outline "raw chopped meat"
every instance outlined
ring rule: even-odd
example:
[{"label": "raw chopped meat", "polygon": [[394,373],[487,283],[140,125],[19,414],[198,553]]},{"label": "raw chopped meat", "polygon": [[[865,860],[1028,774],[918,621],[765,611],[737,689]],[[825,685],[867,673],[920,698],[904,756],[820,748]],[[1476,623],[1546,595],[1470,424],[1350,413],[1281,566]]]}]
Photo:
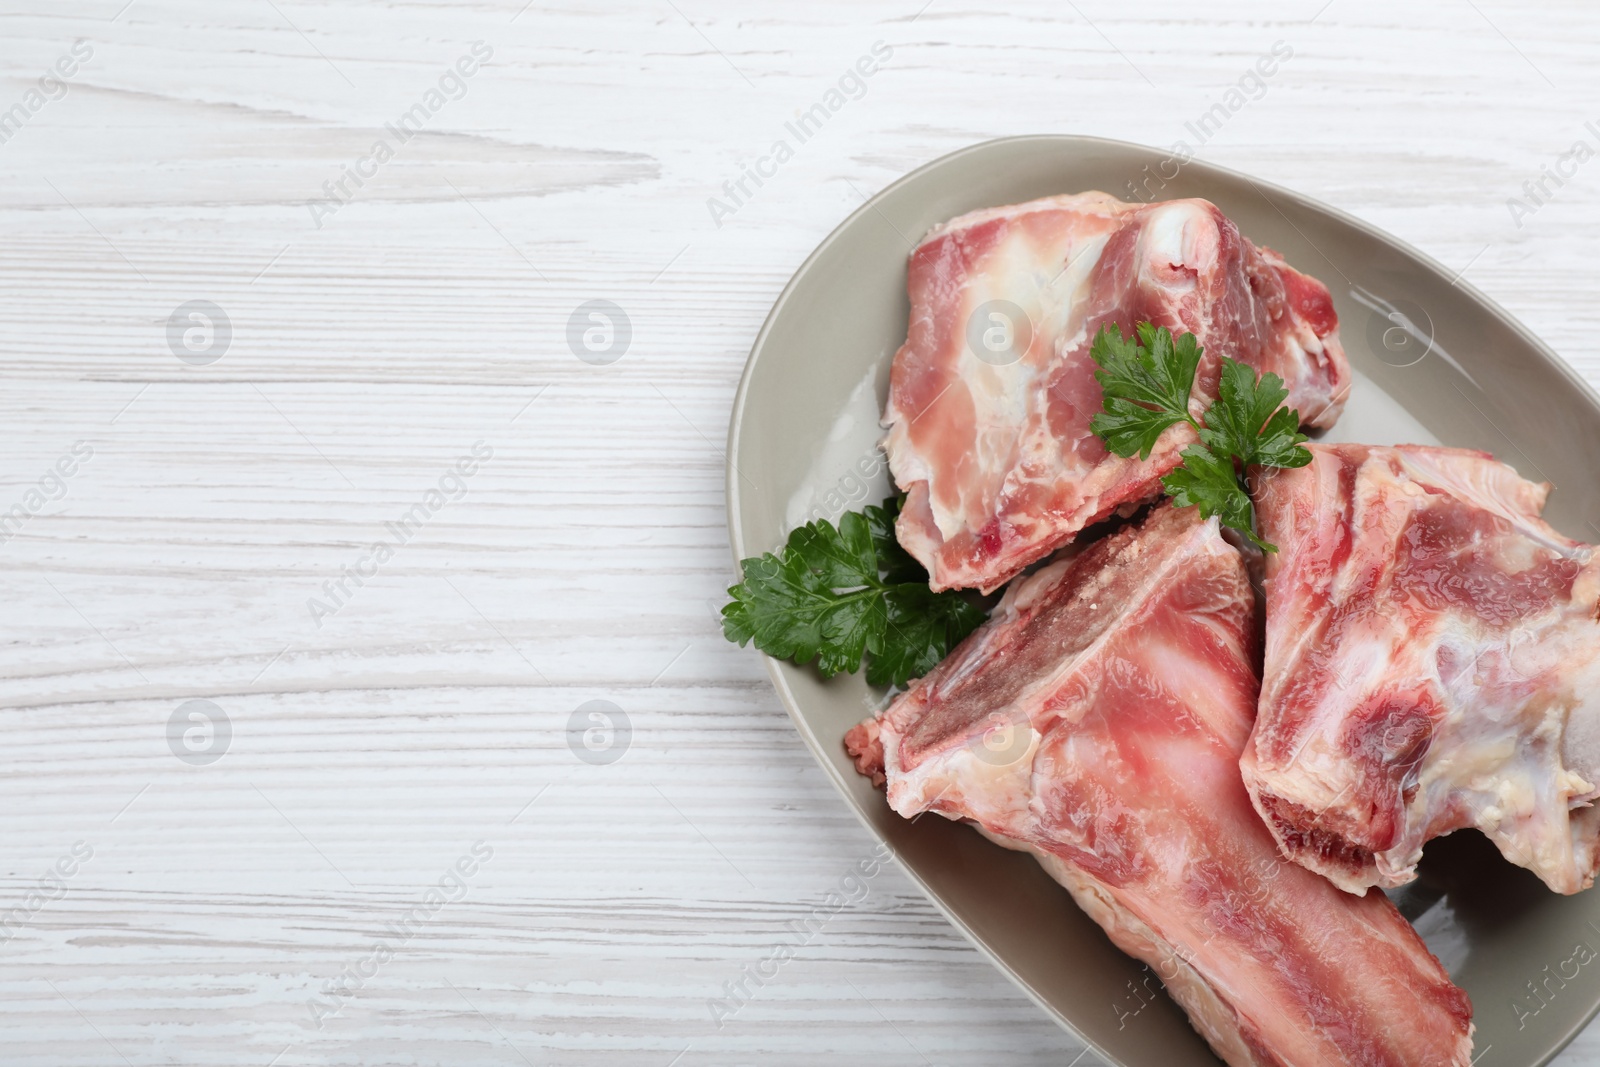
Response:
[{"label": "raw chopped meat", "polygon": [[1600,791],[1600,622],[1595,621],[1600,572],[1590,547],[1558,534],[1539,518],[1549,486],[1526,481],[1484,452],[1415,446],[1384,447],[1313,444],[1310,466],[1262,473],[1256,505],[1262,534],[1281,549],[1268,559],[1265,675],[1257,722],[1241,768],[1257,807],[1288,855],[1355,893],[1409,882],[1426,841],[1467,826],[1482,829],[1511,861],[1534,871],[1557,893],[1574,893],[1592,884],[1600,858],[1600,809],[1589,804]]},{"label": "raw chopped meat", "polygon": [[897,484],[909,495],[896,527],[900,541],[929,570],[933,588],[995,588],[1073,538],[1086,525],[1159,495],[1158,479],[1180,462],[1178,453],[1195,438],[1187,425],[1170,428],[1147,460],[1117,458],[1088,428],[1102,401],[1089,346],[1103,323],[1116,323],[1128,334],[1139,320],[1195,334],[1205,349],[1192,404],[1196,417],[1213,398],[1221,355],[1279,375],[1291,391],[1287,401],[1310,426],[1331,427],[1348,395],[1350,375],[1329,293],[1321,283],[1292,269],[1273,250],[1253,246],[1214,205],[1199,199],[1133,205],[1097,191],[966,214],[932,230],[911,255],[908,266],[910,323],[907,340],[895,356],[885,417],[887,456]]},{"label": "raw chopped meat", "polygon": [[1120,948],[1151,966],[1217,1054],[1231,1065],[1467,1065],[1471,1046],[1471,1005],[1385,896],[1354,897],[1282,857],[1251,805],[1237,769],[1256,705],[1255,600],[1239,556],[1195,510],[1161,507],[1146,520],[1012,585],[993,618],[887,709],[875,739],[868,730],[852,731],[851,746],[869,773],[878,742],[893,809],[909,818],[927,810],[973,822],[994,841],[1032,852]]},{"label": "raw chopped meat", "polygon": [[886,782],[879,719],[869,718],[846,733],[845,745],[858,774],[870,778],[875,787],[885,786]]}]

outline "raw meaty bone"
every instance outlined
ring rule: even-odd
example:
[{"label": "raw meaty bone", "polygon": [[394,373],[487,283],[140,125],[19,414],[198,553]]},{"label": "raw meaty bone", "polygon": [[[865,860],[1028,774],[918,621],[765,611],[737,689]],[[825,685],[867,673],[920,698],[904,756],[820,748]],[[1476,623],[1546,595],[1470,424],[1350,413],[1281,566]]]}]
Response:
[{"label": "raw meaty bone", "polygon": [[927,811],[975,822],[986,835],[1006,846],[1031,851],[1120,948],[1151,966],[1217,1054],[1231,1065],[1467,1065],[1471,1046],[1471,1005],[1385,896],[1354,897],[1282,857],[1251,805],[1237,770],[1256,702],[1254,600],[1240,557],[1195,510],[1162,507],[1139,528],[1128,528],[1013,585],[990,620],[890,707],[881,720],[855,727],[846,742],[865,774],[884,767],[891,806],[906,818]]},{"label": "raw meaty bone", "polygon": [[1222,355],[1281,376],[1289,390],[1288,404],[1312,427],[1332,426],[1349,391],[1350,375],[1328,290],[1319,282],[1293,270],[1272,250],[1253,246],[1215,206],[1201,199],[1132,205],[1096,191],[972,213],[933,229],[911,255],[908,267],[910,322],[907,340],[895,355],[885,416],[887,456],[897,484],[909,495],[896,526],[900,542],[930,571],[932,588],[995,588],[1070,540],[1085,526],[1160,495],[1159,478],[1180,463],[1179,451],[1195,439],[1187,424],[1169,429],[1146,461],[1109,453],[1088,426],[1102,405],[1090,344],[1103,323],[1116,323],[1129,336],[1138,320],[1196,335],[1205,350],[1192,400],[1195,418],[1213,398]]},{"label": "raw meaty bone", "polygon": [[1556,893],[1574,893],[1592,884],[1600,857],[1600,809],[1589,804],[1600,792],[1600,568],[1589,546],[1565,538],[1539,518],[1549,486],[1526,481],[1484,452],[1416,446],[1382,447],[1313,444],[1310,466],[1262,472],[1255,504],[1262,535],[1281,549],[1267,560],[1267,636],[1260,713],[1241,764],[1252,798],[1286,854],[1356,894],[1412,881],[1425,841],[1464,827],[1478,827],[1513,861],[1536,872]]}]

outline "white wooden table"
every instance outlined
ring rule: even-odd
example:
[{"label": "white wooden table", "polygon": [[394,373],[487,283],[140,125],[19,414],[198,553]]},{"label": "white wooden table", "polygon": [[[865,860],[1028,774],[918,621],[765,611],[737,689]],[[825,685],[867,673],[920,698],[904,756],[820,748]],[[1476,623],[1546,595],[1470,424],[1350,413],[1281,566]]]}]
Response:
[{"label": "white wooden table", "polygon": [[[890,866],[719,1027],[708,1004],[781,943],[871,845],[795,738],[755,656],[723,643],[714,616],[732,572],[724,526],[722,440],[736,378],[764,313],[802,257],[868,194],[939,154],[1000,134],[1077,131],[1170,146],[1280,40],[1293,54],[1196,152],[1357,213],[1465,273],[1598,381],[1600,162],[1585,163],[1526,218],[1506,203],[1580,138],[1598,148],[1600,11],[1591,4],[1453,0],[1138,5],[1030,0],[987,15],[948,0],[748,5],[724,0],[637,0],[609,5],[298,0],[6,0],[0,17],[0,343],[4,354],[0,662],[0,939],[0,1063],[15,1064],[872,1064],[1072,1064],[1081,1049],[986,964]],[[789,158],[773,148],[878,41],[875,69]],[[568,744],[569,718],[597,699],[623,709],[632,733],[590,734],[601,753]],[[612,320],[568,321],[591,299],[614,302]],[[1560,1062],[1600,1061],[1600,1037],[1586,1036]]]}]

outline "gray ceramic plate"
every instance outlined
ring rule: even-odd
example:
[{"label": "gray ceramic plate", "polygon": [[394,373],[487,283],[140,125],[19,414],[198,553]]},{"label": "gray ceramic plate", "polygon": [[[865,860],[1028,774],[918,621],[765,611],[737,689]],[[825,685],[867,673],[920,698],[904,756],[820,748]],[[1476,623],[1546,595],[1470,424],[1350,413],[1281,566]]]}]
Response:
[{"label": "gray ceramic plate", "polygon": [[[1178,168],[1161,150],[1080,137],[1026,137],[989,142],[943,158],[894,183],[847,219],[804,263],[780,297],[756,341],[736,399],[730,429],[727,486],[730,533],[736,559],[775,548],[799,522],[879,500],[890,490],[875,443],[891,357],[906,334],[906,254],[930,227],[968,210],[1093,189],[1144,200],[1199,196],[1215,202],[1255,242],[1269,245],[1332,289],[1344,342],[1358,376],[1347,412],[1330,439],[1438,443],[1488,449],[1529,477],[1554,483],[1547,518],[1570,536],[1600,541],[1600,487],[1592,468],[1600,449],[1600,402],[1584,383],[1525,328],[1446,268],[1350,216],[1239,174],[1195,161]],[[1146,972],[1116,949],[1029,857],[1001,849],[968,828],[937,819],[902,821],[848,762],[840,742],[846,730],[882,701],[858,676],[823,681],[814,671],[768,660],[770,675],[797,728],[847,801],[945,915],[1048,1012],[1115,1063],[1136,1067],[1217,1062],[1174,1005],[1161,996],[1147,1004],[1132,992]],[[1477,832],[1463,832],[1430,845],[1418,880],[1398,901],[1475,1004],[1479,1067],[1519,1067],[1546,1063],[1576,1034],[1600,1006],[1600,891],[1555,897],[1527,872],[1507,865]]]}]

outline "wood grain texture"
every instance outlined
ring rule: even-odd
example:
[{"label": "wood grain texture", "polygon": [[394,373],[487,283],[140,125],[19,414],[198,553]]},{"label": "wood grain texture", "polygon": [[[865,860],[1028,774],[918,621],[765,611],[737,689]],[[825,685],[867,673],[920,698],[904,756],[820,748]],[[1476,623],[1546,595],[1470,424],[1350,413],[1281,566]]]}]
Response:
[{"label": "wood grain texture", "polygon": [[[1088,133],[1169,146],[1278,40],[1294,58],[1197,153],[1336,205],[1417,244],[1505,305],[1597,382],[1594,233],[1600,224],[1600,162],[1590,162],[1519,226],[1506,203],[1598,120],[1600,10],[1583,0],[1245,3],[1015,3],[987,12],[941,0],[748,6],[723,0],[629,0],[601,7],[532,1],[87,0],[0,8],[0,106],[30,112],[0,146],[0,360],[5,361],[0,507],[28,513],[1,552],[0,717],[7,741],[0,807],[0,923],[0,1062],[19,1064],[878,1064],[1096,1063],[965,944],[891,865],[718,1027],[707,1003],[771,953],[871,847],[794,736],[756,658],[721,641],[714,616],[732,572],[723,520],[722,443],[738,371],[767,309],[803,256],[863,198],[918,165],[982,138],[1033,132]],[[879,40],[893,51],[878,73],[720,226],[706,206]],[[331,215],[309,208],[480,40],[493,55]],[[493,455],[330,616],[308,607],[479,443]],[[631,747],[609,766],[581,762],[567,746],[568,717],[590,699],[615,702],[631,719]],[[624,308],[633,340],[618,363],[590,366],[568,348],[568,317],[593,298]],[[168,720],[187,699],[214,701],[233,730],[223,759],[197,767],[170,749]],[[233,339],[217,362],[186,364],[169,345],[168,316],[192,299],[222,307]],[[57,100],[27,95],[77,40],[93,50]],[[48,471],[81,440],[93,451],[57,493]],[[79,842],[93,854],[58,885],[41,877]],[[442,878],[455,898],[394,935]],[[1558,1061],[1565,1067],[1600,1061],[1600,1039],[1586,1034]],[[475,844],[493,852],[456,885],[445,875]]]}]

